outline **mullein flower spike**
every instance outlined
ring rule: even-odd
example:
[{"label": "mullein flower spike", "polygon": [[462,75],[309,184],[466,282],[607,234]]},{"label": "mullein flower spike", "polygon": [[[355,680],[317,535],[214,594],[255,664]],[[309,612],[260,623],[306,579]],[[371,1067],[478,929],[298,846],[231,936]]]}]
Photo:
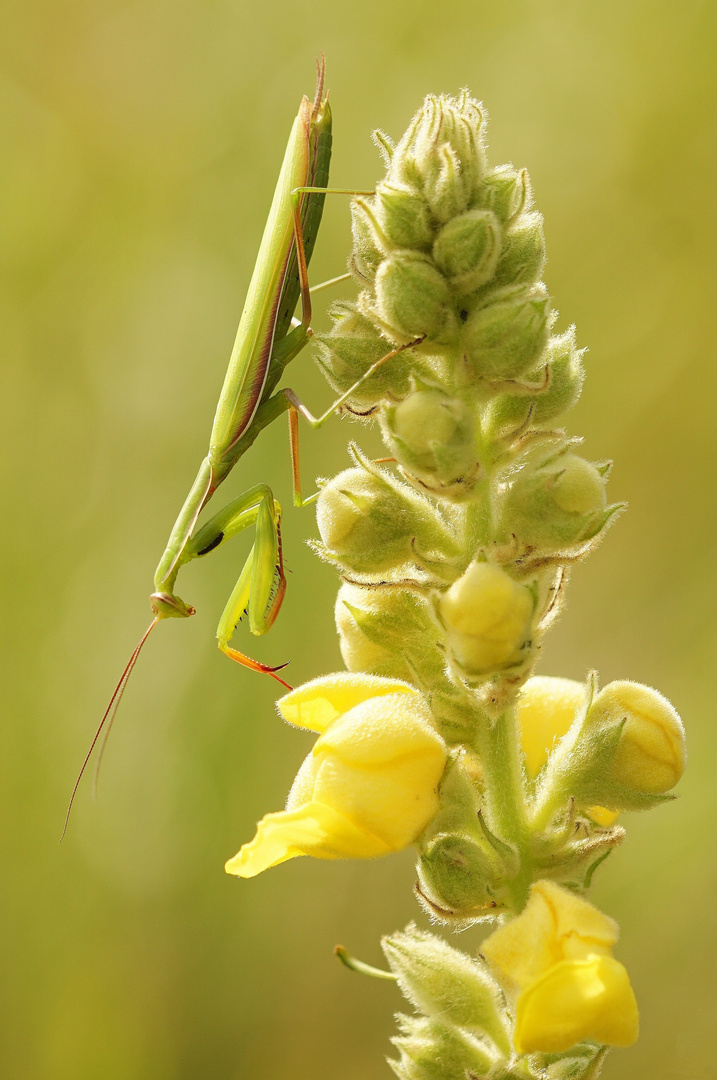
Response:
[{"label": "mullein flower spike", "polygon": [[622,507],[606,500],[610,462],[591,463],[562,425],[583,390],[584,366],[574,326],[554,333],[557,315],[544,282],[545,238],[526,171],[487,163],[484,110],[464,90],[458,97],[428,96],[397,146],[380,131],[375,137],[388,166],[373,194],[353,200],[354,248],[348,265],[361,290],[356,300],[334,304],[331,331],[319,337],[319,364],[350,413],[379,424],[388,455],[378,463],[351,445],[352,466],[323,483],[317,503],[318,553],[343,576],[335,613],[346,672],[301,686],[278,703],[284,719],[320,735],[291,789],[286,811],[267,815],[226,869],[245,878],[294,856],[367,858],[417,846],[417,898],[433,920],[458,928],[499,918],[502,925],[483,942],[486,961],[462,955],[434,936],[412,929],[384,940],[387,959],[418,1015],[399,1018],[398,1060],[390,1063],[400,1080],[596,1080],[608,1046],[629,1045],[637,1036],[637,1008],[626,971],[612,956],[617,926],[582,898],[597,868],[625,836],[616,814],[668,800],[685,764],[683,728],[675,710],[658,692],[631,682],[585,682],[532,676],[544,633],[560,608],[571,567],[595,548]]},{"label": "mullein flower spike", "polygon": [[320,737],[301,767],[290,792],[285,811],[266,815],[259,824],[255,838],[226,863],[226,872],[248,878],[298,855],[310,855],[325,859],[378,857],[410,846],[432,818],[438,806],[437,790],[447,759],[442,739],[432,729],[430,712],[418,691],[404,683],[342,673],[317,679],[296,689],[278,701],[279,712],[291,724],[317,732]]}]

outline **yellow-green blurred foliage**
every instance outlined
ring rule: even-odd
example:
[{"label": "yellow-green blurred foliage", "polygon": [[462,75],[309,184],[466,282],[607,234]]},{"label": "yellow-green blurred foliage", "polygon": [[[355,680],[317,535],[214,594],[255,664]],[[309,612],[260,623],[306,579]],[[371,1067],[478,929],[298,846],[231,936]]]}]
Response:
[{"label": "yellow-green blurred foliage", "polygon": [[[194,620],[164,624],[149,643],[126,696],[109,748],[96,804],[85,784],[65,843],[56,846],[70,785],[116,677],[147,621],[152,572],[200,458],[289,128],[302,92],[313,92],[313,58],[324,49],[335,120],[334,184],[369,188],[382,172],[368,133],[378,125],[398,137],[426,93],[469,89],[489,107],[491,160],[528,167],[546,223],[549,289],[589,352],[586,391],[570,422],[590,458],[615,458],[611,495],[631,505],[598,554],[576,572],[567,611],[550,638],[540,672],[579,678],[594,665],[605,679],[630,678],[659,686],[685,717],[691,757],[677,804],[625,818],[629,840],[601,871],[592,898],[623,925],[619,956],[630,969],[644,1019],[639,1045],[610,1057],[610,1080],[699,1080],[713,1076],[717,875],[714,851],[716,738],[713,714],[717,589],[715,287],[717,10],[712,0],[488,0],[255,3],[244,0],[8,0],[0,40],[0,220],[3,456],[2,621],[3,696],[0,1071],[7,1080],[330,1080],[384,1076],[398,992],[340,969],[330,952],[337,941],[378,963],[377,937],[415,916],[410,855],[367,864],[294,861],[248,883],[228,878],[222,868],[264,812],[279,808],[311,739],[285,727],[273,712],[276,685],[226,662],[213,645],[214,626],[249,543],[247,537],[184,572],[180,592],[199,609]],[[331,620],[336,578],[303,544],[315,531],[312,511],[287,510],[285,532],[290,592],[275,631],[259,643],[241,629],[236,643],[271,662],[290,658],[293,683],[341,666]],[[282,423],[262,436],[220,495],[264,479],[290,504],[286,431]],[[345,467],[347,436],[372,439],[345,419],[303,439],[305,479]],[[327,209],[313,279],[341,273],[349,243],[347,202],[337,196]],[[306,352],[295,362],[290,382],[313,407],[330,401],[326,388]]]}]

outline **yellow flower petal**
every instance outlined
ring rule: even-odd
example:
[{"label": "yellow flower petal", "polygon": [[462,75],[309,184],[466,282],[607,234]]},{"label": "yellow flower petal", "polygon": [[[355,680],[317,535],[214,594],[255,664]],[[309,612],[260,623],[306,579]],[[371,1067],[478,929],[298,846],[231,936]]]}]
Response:
[{"label": "yellow flower petal", "polygon": [[532,886],[529,900],[521,915],[498,929],[484,941],[481,950],[509,990],[525,990],[555,964],[567,959],[583,959],[589,955],[608,953],[618,937],[617,924],[589,903],[551,881],[540,881]]},{"label": "yellow flower petal", "polygon": [[622,719],[624,723],[622,735],[609,770],[610,777],[627,787],[646,793],[665,793],[675,785],[683,774],[686,762],[685,739],[684,729],[679,716],[669,701],[657,691],[644,685],[627,681],[616,681],[609,684],[597,695],[590,716],[601,716],[613,721]]},{"label": "yellow flower petal", "polygon": [[417,692],[413,698],[394,693],[366,700],[333,722],[329,730],[318,739],[312,752],[316,755],[333,751],[343,762],[361,766],[380,766],[411,754],[420,753],[445,763],[445,745],[433,727],[430,709],[423,698]]},{"label": "yellow flower petal", "polygon": [[532,887],[531,896],[539,896],[544,903],[548,905],[554,918],[555,932],[561,951],[566,958],[583,958],[587,953],[609,951],[617,941],[619,934],[616,922],[607,916],[592,904],[550,881],[540,881]]},{"label": "yellow flower petal", "polygon": [[619,813],[600,806],[588,807],[587,812],[590,818],[600,827],[607,828],[611,826],[619,817]]},{"label": "yellow flower petal", "polygon": [[[245,877],[253,876],[285,860],[305,853],[320,858],[371,858],[398,851],[414,842],[439,809],[438,788],[445,768],[446,746],[432,725],[432,713],[422,696],[407,684],[377,677],[335,676],[320,680],[287,696],[296,716],[304,723],[316,702],[329,718],[329,730],[321,735],[296,776],[284,812],[266,815],[258,825],[255,838],[227,863],[227,871]],[[360,693],[361,701],[344,712],[339,710]]]},{"label": "yellow flower petal", "polygon": [[315,758],[313,752],[309,752],[299,769],[288,795],[285,807],[285,811],[292,811],[297,809],[301,806],[312,802],[314,798],[314,785],[319,764],[319,760]]},{"label": "yellow flower petal", "polygon": [[[444,770],[446,757],[445,744],[431,726],[430,710],[420,695],[410,699],[400,693],[367,700],[335,721],[328,733],[320,737],[314,748],[311,798],[332,807],[362,828],[383,839],[391,850],[400,850],[412,842],[438,810],[438,786]],[[304,791],[308,790],[309,767],[301,766],[307,777],[296,781]]]},{"label": "yellow flower petal", "polygon": [[297,856],[306,855],[324,859],[355,858],[372,858],[387,854],[392,850],[383,840],[358,826],[332,808],[321,803],[311,802],[292,811],[267,814],[259,823],[254,839],[243,846],[237,854],[225,864],[225,872],[245,878],[253,877],[267,869]]},{"label": "yellow flower petal", "polygon": [[613,1046],[630,1046],[638,1038],[639,1020],[637,1005],[627,972],[622,964],[608,956],[592,956],[583,960],[569,960],[556,964],[520,995],[517,1005],[514,1044],[518,1053],[546,1052],[555,1053],[564,1051],[586,1039]]},{"label": "yellow flower petal", "polygon": [[584,706],[586,698],[586,684],[569,679],[535,675],[526,682],[519,697],[517,715],[528,776],[534,778],[546,762],[555,742],[568,731],[578,710]]},{"label": "yellow flower petal", "polygon": [[361,673],[341,672],[318,678],[300,686],[278,700],[277,708],[284,719],[296,726],[322,734],[337,717],[369,698],[397,693],[419,695],[415,688],[404,682]]}]

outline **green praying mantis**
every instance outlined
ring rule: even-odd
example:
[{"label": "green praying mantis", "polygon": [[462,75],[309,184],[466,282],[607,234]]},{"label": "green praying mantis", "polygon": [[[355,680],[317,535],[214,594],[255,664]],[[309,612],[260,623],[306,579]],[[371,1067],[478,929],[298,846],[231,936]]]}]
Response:
[{"label": "green praying mantis", "polygon": [[[318,417],[314,417],[290,388],[276,389],[288,363],[306,346],[312,335],[308,269],[321,221],[326,193],[351,195],[372,193],[328,188],[332,138],[332,120],[328,97],[324,93],[324,58],[318,66],[317,87],[313,103],[303,97],[293,124],[216,411],[207,454],[177,518],[156,571],[150,602],[154,617],[133,652],[119,680],[86,755],[71,794],[65,820],[64,837],[76,792],[97,742],[104,731],[97,767],[122,695],[144,645],[157,623],[167,618],[192,616],[196,611],[174,592],[181,567],[203,556],[254,524],[256,538],[217,626],[218,646],[227,656],[250,669],[268,674],[291,690],[278,673],[286,664],[270,668],[230,646],[235,629],[246,612],[251,632],[257,636],[269,631],[278,614],[286,591],[281,538],[281,507],[266,484],[258,484],[235,499],[198,529],[198,519],[212,496],[264,428],[288,412],[295,506],[302,506],[314,500],[301,497],[298,451],[298,413],[313,427],[321,426],[382,363],[411,346],[399,346],[372,364],[355,384]],[[300,300],[301,320],[293,318]]]}]

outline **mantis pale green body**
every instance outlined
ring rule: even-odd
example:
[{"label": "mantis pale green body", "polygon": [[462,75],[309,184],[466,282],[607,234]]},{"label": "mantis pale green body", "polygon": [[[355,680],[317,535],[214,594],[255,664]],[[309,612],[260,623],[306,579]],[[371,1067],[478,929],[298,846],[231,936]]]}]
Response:
[{"label": "mantis pale green body", "polygon": [[[247,612],[250,630],[256,635],[264,634],[274,623],[286,591],[281,544],[281,508],[267,485],[257,485],[237,498],[195,532],[200,513],[224,479],[263,429],[285,412],[289,413],[294,483],[294,504],[304,506],[298,477],[297,412],[316,428],[350,397],[354,386],[319,417],[314,417],[290,389],[275,390],[287,364],[305,347],[313,334],[310,327],[311,309],[307,270],[320,225],[327,188],[331,150],[331,113],[327,96],[323,96],[324,64],[319,65],[316,95],[313,104],[304,96],[293,124],[212,427],[209,448],[173,528],[156,571],[150,602],[155,616],[126,665],[85,758],[72,793],[65,822],[65,828],[79,783],[103,729],[106,738],[131,672],[151,631],[163,618],[192,616],[195,610],[173,591],[179,571],[187,562],[205,555],[242,530],[256,524],[256,539],[216,629],[219,647],[228,657],[252,669],[269,674],[291,690],[276,672],[286,665],[272,668],[248,657],[228,644],[243,614]],[[356,385],[362,383],[378,366],[408,346],[401,346],[371,365]],[[292,318],[300,298],[302,320]]]},{"label": "mantis pale green body", "polygon": [[[327,99],[322,97],[323,72],[321,68],[314,106],[304,97],[294,122],[213,423],[208,452],[176,522],[156,572],[151,604],[157,619],[189,616],[195,611],[173,592],[177,574],[185,563],[207,553],[239,531],[256,523],[256,541],[221,619],[217,632],[220,648],[234,659],[274,673],[230,649],[228,643],[244,611],[248,611],[250,630],[259,635],[270,628],[281,605],[285,589],[280,540],[280,509],[269,488],[261,484],[237,499],[193,535],[200,512],[239,459],[264,427],[291,406],[283,392],[273,393],[286,365],[308,343],[310,310],[306,272],[323,211],[324,191],[327,183],[331,148],[331,115]],[[303,318],[292,328],[292,315],[301,294]]]},{"label": "mantis pale green body", "polygon": [[[118,683],[81,767],[68,805],[63,837],[80,780],[103,730],[106,738],[133,667],[152,629],[165,617],[190,617],[195,611],[173,592],[178,572],[186,562],[208,553],[236,533],[256,523],[256,539],[216,630],[219,645],[231,658],[278,678],[273,670],[230,648],[228,644],[245,609],[248,613],[250,628],[257,635],[269,629],[276,617],[285,592],[280,533],[281,508],[266,485],[258,485],[236,499],[193,535],[201,511],[236,463],[268,424],[293,406],[284,394],[274,392],[286,366],[309,341],[311,309],[307,271],[322,216],[331,154],[331,110],[323,93],[324,65],[320,63],[314,104],[304,96],[293,124],[212,427],[209,449],[176,521],[156,572],[150,601],[155,617],[131,656]],[[294,326],[293,314],[300,297],[302,302],[302,320]]]}]

